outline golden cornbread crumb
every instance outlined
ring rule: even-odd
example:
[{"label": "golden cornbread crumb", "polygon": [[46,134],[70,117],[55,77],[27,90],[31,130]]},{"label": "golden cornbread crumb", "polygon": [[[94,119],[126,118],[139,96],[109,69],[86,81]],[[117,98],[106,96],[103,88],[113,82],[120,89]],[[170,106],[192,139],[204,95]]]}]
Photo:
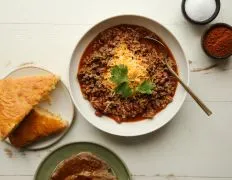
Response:
[{"label": "golden cornbread crumb", "polygon": [[51,113],[46,110],[37,107],[33,109],[30,113],[24,120],[13,132],[9,137],[11,144],[12,144],[16,147],[22,147],[40,139],[44,137],[46,137],[52,134],[60,132],[64,130],[67,126],[67,122],[63,120],[58,116]]}]

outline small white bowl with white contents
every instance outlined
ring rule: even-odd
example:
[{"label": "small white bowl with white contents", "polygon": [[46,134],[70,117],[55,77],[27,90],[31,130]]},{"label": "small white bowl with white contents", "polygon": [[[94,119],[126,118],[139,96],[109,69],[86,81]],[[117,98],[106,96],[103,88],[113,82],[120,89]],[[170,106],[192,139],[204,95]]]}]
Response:
[{"label": "small white bowl with white contents", "polygon": [[220,0],[183,0],[182,3],[182,12],[185,18],[192,23],[202,25],[207,24],[212,21],[216,18],[220,10]]}]

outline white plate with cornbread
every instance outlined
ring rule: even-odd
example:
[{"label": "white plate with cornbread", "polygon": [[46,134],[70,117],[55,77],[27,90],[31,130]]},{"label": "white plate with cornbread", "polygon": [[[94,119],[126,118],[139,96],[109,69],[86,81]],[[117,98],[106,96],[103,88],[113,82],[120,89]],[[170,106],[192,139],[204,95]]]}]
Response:
[{"label": "white plate with cornbread", "polygon": [[21,67],[9,73],[4,79],[0,80],[0,138],[10,143],[17,148],[24,148],[30,150],[35,150],[47,148],[59,141],[68,131],[72,123],[74,115],[74,107],[68,90],[60,78],[60,77],[44,69],[37,67]]}]

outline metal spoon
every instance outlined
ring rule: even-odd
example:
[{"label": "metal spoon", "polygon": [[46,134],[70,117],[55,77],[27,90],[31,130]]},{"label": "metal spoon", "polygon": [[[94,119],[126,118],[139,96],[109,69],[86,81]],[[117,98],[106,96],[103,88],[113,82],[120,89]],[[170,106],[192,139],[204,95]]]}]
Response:
[{"label": "metal spoon", "polygon": [[171,67],[168,63],[167,60],[168,56],[168,52],[166,47],[163,43],[156,39],[151,37],[146,36],[145,38],[144,36],[144,39],[149,40],[153,42],[162,46],[165,51],[165,57],[163,61],[163,62],[167,67],[172,75],[175,77],[184,88],[191,96],[197,103],[208,116],[210,116],[212,113],[212,111],[204,104],[202,100],[200,100],[190,88],[184,83],[176,73]]}]

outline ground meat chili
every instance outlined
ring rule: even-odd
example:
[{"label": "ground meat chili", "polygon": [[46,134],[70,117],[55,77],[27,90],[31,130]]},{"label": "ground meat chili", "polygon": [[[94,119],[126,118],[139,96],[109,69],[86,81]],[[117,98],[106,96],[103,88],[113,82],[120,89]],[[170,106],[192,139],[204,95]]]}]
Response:
[{"label": "ground meat chili", "polygon": [[211,55],[215,57],[227,57],[231,55],[232,53],[232,28],[228,27],[221,25],[223,26],[217,26],[213,28],[205,35],[203,44],[206,51]]},{"label": "ground meat chili", "polygon": [[[168,70],[166,66],[162,63],[163,55],[162,53],[155,44],[148,41],[140,41],[143,37],[148,36],[156,38],[163,42],[156,34],[145,28],[140,26],[123,24],[108,29],[100,33],[88,46],[82,56],[81,59],[77,75],[83,95],[92,105],[96,110],[95,115],[100,116],[105,115],[110,117],[118,122],[129,122],[141,120],[155,116],[158,112],[165,108],[172,100],[176,90],[177,85],[177,81]],[[147,70],[150,80],[156,85],[152,93],[153,94],[145,94],[137,93],[130,97],[124,98],[119,94],[114,93],[114,90],[107,88],[103,83],[103,74],[109,69],[108,64],[114,56],[114,49],[119,46],[122,42],[126,44],[129,50],[142,59],[143,63],[147,64]],[[177,65],[171,52],[169,50],[168,61],[177,74]]]}]

